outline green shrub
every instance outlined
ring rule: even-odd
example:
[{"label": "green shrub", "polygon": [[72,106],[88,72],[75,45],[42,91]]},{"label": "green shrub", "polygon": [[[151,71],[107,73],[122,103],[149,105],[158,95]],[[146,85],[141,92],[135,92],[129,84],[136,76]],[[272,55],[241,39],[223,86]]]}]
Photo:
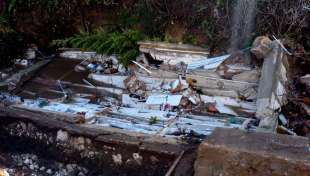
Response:
[{"label": "green shrub", "polygon": [[60,47],[70,47],[79,48],[85,50],[90,50],[95,51],[99,54],[103,54],[110,55],[115,54],[119,56],[120,61],[126,68],[130,63],[134,59],[139,55],[139,49],[137,43],[145,37],[138,31],[134,30],[128,30],[123,32],[112,32],[110,33],[102,31],[98,31],[93,33],[81,33],[72,37],[66,39],[53,41],[53,45]]}]

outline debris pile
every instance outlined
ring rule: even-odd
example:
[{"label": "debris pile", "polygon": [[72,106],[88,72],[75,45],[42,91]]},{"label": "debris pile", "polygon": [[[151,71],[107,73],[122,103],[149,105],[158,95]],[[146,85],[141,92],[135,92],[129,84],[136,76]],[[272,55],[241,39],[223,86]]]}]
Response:
[{"label": "debris pile", "polygon": [[[67,50],[61,53],[62,58],[57,60],[72,60],[77,61],[71,65],[72,70],[59,70],[57,78],[47,71],[43,71],[28,82],[22,92],[34,95],[30,99],[20,95],[26,99],[15,104],[12,108],[35,111],[47,114],[57,112],[59,116],[71,119],[72,122],[90,124],[96,126],[116,128],[124,130],[175,138],[182,137],[196,137],[200,139],[210,134],[216,127],[237,128],[243,128],[249,130],[255,130],[263,126],[258,124],[266,119],[278,119],[272,115],[286,102],[278,99],[285,90],[286,68],[282,63],[282,53],[279,49],[278,43],[258,38],[254,43],[252,51],[260,59],[265,58],[262,70],[260,62],[253,58],[247,50],[216,57],[208,58],[208,53],[205,49],[184,45],[180,45],[151,42],[140,42],[141,55],[126,69],[118,62],[117,56],[108,56],[98,55],[93,52],[73,51]],[[63,80],[70,75],[82,75],[89,75],[81,78],[78,82]],[[272,84],[269,90],[261,92],[269,83],[263,83],[268,76],[272,79],[269,84],[276,83],[276,89]],[[49,98],[46,93],[38,97],[36,93],[37,89],[47,91],[48,95],[52,94],[56,98]],[[278,102],[279,106],[271,107],[274,96]],[[278,71],[267,68],[270,61]],[[270,122],[268,126],[274,129],[276,125]],[[282,77],[278,77],[279,73],[283,73]],[[49,70],[49,64],[44,70]],[[281,53],[279,57],[274,53]]]}]

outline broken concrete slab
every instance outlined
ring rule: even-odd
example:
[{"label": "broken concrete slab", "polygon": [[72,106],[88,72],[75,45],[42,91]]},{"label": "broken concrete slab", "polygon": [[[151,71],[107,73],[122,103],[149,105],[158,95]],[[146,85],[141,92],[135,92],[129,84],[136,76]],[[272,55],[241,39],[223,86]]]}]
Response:
[{"label": "broken concrete slab", "polygon": [[252,83],[258,83],[260,77],[260,73],[259,70],[255,69],[250,71],[245,71],[239,74],[233,76],[232,79],[233,80],[238,81],[242,81]]},{"label": "broken concrete slab", "polygon": [[62,51],[60,54],[59,53],[60,57],[72,59],[79,59],[77,60],[85,59],[89,59],[94,58],[97,54],[96,52],[82,51],[78,50],[80,49],[73,50],[75,49],[69,49]]},{"label": "broken concrete slab", "polygon": [[184,95],[167,95],[161,94],[163,95],[152,95],[147,98],[146,104],[149,105],[162,105],[169,104],[171,106],[177,106],[179,105],[181,100],[183,96]]},{"label": "broken concrete slab", "polygon": [[263,175],[266,176],[285,176],[289,175],[308,176],[310,171],[310,158],[309,141],[307,138],[282,135],[277,135],[269,133],[250,133],[234,129],[223,129],[217,128],[209,138],[200,145],[196,162],[195,163],[195,176],[217,175],[228,176],[259,176]]},{"label": "broken concrete slab", "polygon": [[238,98],[240,97],[238,93],[236,92],[238,91],[231,90],[233,91],[227,90],[223,90],[213,89],[209,89],[205,88],[201,90],[204,95],[213,96],[221,96],[233,98]]},{"label": "broken concrete slab", "polygon": [[237,81],[224,79],[218,78],[206,77],[195,75],[188,74],[187,77],[187,79],[191,79],[196,81],[195,86],[203,88],[208,88],[224,90],[234,90],[238,92],[246,90],[258,86],[258,84],[254,83],[250,83],[242,81]]},{"label": "broken concrete slab", "polygon": [[196,47],[191,45],[179,44],[175,44],[160,42],[145,41],[141,42],[138,42],[138,43],[140,47],[140,52],[150,54],[154,59],[162,61],[166,64],[171,65],[176,65],[179,63],[183,62],[186,64],[192,63],[190,62],[195,61],[201,60],[207,58],[209,54],[208,50],[200,47]]},{"label": "broken concrete slab", "polygon": [[[282,106],[286,104],[286,91],[285,89],[287,77],[286,73],[288,68],[286,68],[284,63],[286,62],[287,57],[281,47],[277,42],[273,42],[273,49],[265,59],[263,65],[261,73],[262,74],[260,79],[257,98],[257,108],[256,117],[262,119],[262,122],[260,126],[264,126],[264,129],[274,131],[276,126],[275,122],[277,122],[272,118],[277,119],[277,115],[276,111]],[[265,121],[269,119],[269,122]]]}]

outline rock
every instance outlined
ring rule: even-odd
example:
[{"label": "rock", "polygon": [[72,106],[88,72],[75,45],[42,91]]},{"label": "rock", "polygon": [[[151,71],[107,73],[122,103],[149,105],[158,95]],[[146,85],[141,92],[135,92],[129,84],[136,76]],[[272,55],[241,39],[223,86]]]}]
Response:
[{"label": "rock", "polygon": [[52,174],[52,170],[51,169],[47,169],[46,173],[50,175]]},{"label": "rock", "polygon": [[112,155],[112,158],[115,164],[118,165],[122,165],[123,161],[122,160],[122,155],[120,154],[116,154],[118,155]]},{"label": "rock", "polygon": [[79,172],[77,176],[84,176],[86,175],[82,172]]},{"label": "rock", "polygon": [[24,162],[24,164],[29,164],[30,163],[30,159],[26,158]]},{"label": "rock", "polygon": [[133,153],[133,157],[136,162],[138,165],[142,165],[143,157],[138,153]]},{"label": "rock", "polygon": [[80,151],[85,149],[85,138],[81,137],[76,138],[74,140],[74,144],[73,142],[74,148],[75,148]]},{"label": "rock", "polygon": [[57,133],[57,135],[56,140],[59,141],[64,142],[68,141],[69,137],[69,135],[67,131],[59,130]]},{"label": "rock", "polygon": [[259,36],[261,37],[257,37],[253,43],[253,45],[251,51],[258,59],[263,59],[271,52],[272,48],[272,42],[268,37],[264,36]]},{"label": "rock", "polygon": [[74,171],[74,168],[71,164],[67,164],[66,167],[67,171],[70,173]]},{"label": "rock", "polygon": [[39,158],[35,155],[34,155],[30,158],[35,161]]},{"label": "rock", "polygon": [[33,164],[32,163],[29,167],[30,170],[34,170],[35,168]]},{"label": "rock", "polygon": [[44,166],[43,166],[38,170],[43,171],[46,169]]}]

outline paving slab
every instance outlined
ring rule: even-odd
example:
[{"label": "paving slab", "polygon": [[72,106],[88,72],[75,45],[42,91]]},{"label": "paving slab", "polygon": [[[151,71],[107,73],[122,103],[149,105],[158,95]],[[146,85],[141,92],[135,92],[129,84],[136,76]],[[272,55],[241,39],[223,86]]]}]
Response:
[{"label": "paving slab", "polygon": [[195,164],[195,176],[277,176],[309,176],[310,170],[310,154],[309,141],[307,138],[273,134],[269,133],[251,133],[235,129],[227,129],[217,128],[209,138],[200,145]]}]

